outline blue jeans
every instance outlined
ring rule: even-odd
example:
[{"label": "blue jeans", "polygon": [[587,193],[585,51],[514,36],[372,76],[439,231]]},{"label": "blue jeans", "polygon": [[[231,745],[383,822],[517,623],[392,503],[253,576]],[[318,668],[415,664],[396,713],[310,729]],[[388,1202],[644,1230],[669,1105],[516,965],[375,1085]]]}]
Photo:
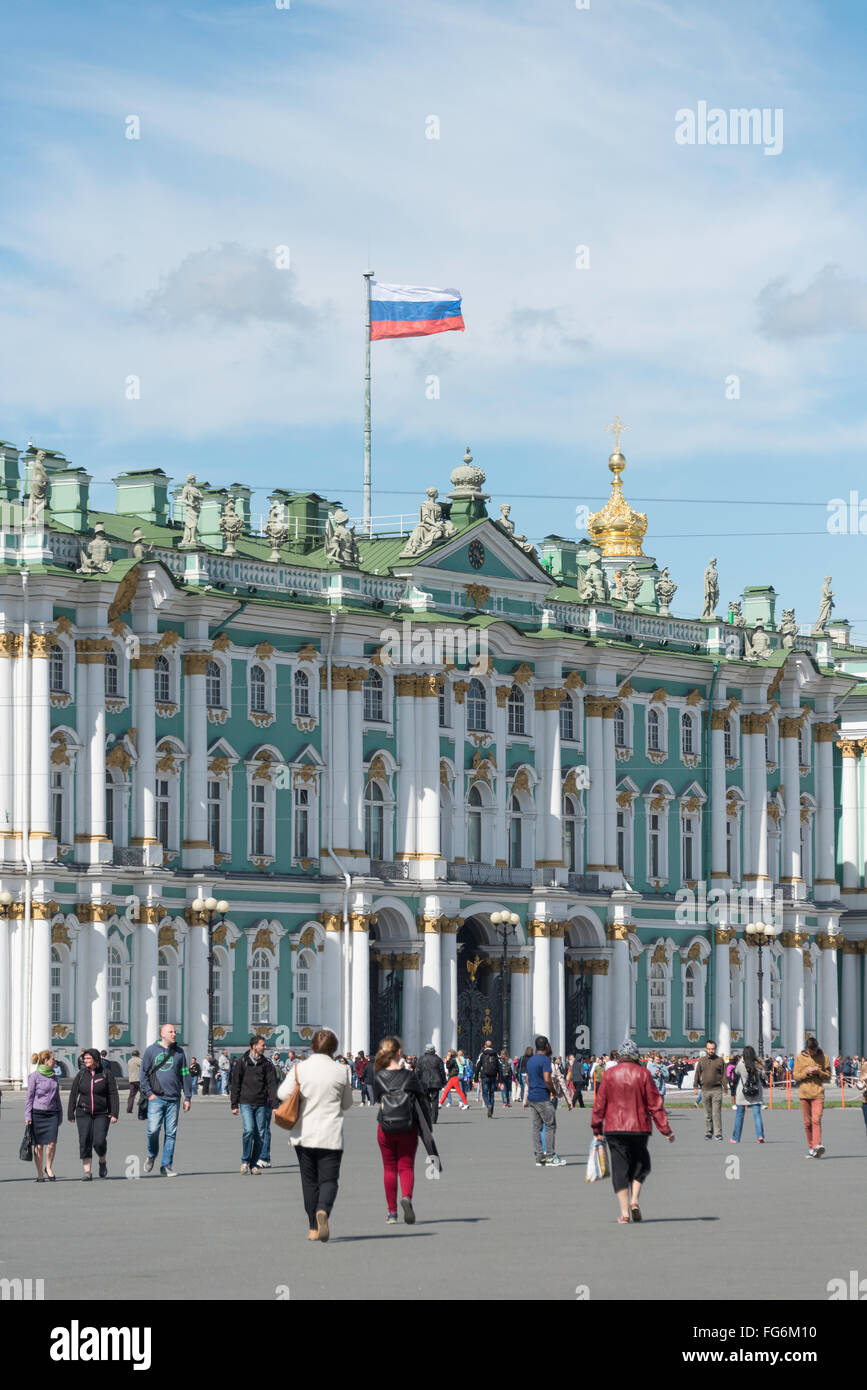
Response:
[{"label": "blue jeans", "polygon": [[745,1111],[748,1107],[752,1114],[757,1139],[764,1137],[761,1102],[748,1106],[736,1105],[735,1118],[732,1137],[735,1142],[740,1141],[744,1120]]},{"label": "blue jeans", "polygon": [[196,1076],[192,1076],[191,1080],[192,1084],[192,1093],[194,1096],[198,1094],[198,1088],[199,1078]]},{"label": "blue jeans", "polygon": [[496,1079],[483,1077],[481,1080],[481,1085],[483,1100],[487,1108],[493,1110],[498,1087],[498,1083]]},{"label": "blue jeans", "polygon": [[269,1106],[265,1106],[265,1119],[260,1158],[263,1162],[270,1162],[271,1146],[271,1124],[272,1108]]},{"label": "blue jeans", "polygon": [[249,1104],[241,1103],[239,1107],[242,1124],[242,1162],[254,1166],[263,1153],[267,1122],[270,1117],[270,1108],[264,1105],[255,1107]]},{"label": "blue jeans", "polygon": [[170,1167],[172,1163],[177,1131],[180,1106],[180,1099],[151,1096],[148,1101],[147,1126],[147,1147],[149,1156],[155,1159],[158,1155],[160,1131],[164,1123],[165,1129],[161,1167]]}]

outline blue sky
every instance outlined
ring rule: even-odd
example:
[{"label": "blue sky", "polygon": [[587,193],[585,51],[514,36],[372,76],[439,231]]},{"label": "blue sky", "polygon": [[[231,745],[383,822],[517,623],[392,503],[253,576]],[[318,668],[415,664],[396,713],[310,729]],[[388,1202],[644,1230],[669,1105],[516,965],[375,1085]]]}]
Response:
[{"label": "blue sky", "polygon": [[[94,474],[98,504],[111,505],[110,478],[121,469],[154,465],[221,484],[241,479],[259,488],[311,486],[360,510],[363,280],[367,260],[384,281],[459,287],[468,332],[374,346],[374,513],[412,512],[428,483],[444,492],[468,442],[496,503],[510,499],[519,531],[575,535],[575,506],[599,506],[608,490],[606,425],[617,412],[627,422],[625,494],[650,517],[645,549],[672,568],[678,613],[698,613],[706,559],[718,556],[723,601],[751,583],[771,583],[803,623],[815,618],[823,574],[832,574],[838,614],[852,619],[867,642],[862,537],[826,533],[826,501],[866,488],[863,367],[867,298],[864,246],[865,8],[854,3],[591,0],[587,11],[568,3],[292,3],[288,10],[269,3],[190,6],[44,3],[5,14],[0,229],[0,437],[59,448]],[[676,144],[675,111],[708,106],[783,109],[783,149]],[[125,399],[126,376],[141,378],[140,400]],[[290,269],[275,268],[275,247],[290,247]],[[576,246],[589,247],[589,269],[576,269]],[[739,376],[740,398],[726,399],[726,378]],[[127,117],[139,118],[140,139],[125,139]],[[428,116],[439,117],[440,139],[425,138]],[[439,399],[426,396],[429,376],[439,376]]]}]

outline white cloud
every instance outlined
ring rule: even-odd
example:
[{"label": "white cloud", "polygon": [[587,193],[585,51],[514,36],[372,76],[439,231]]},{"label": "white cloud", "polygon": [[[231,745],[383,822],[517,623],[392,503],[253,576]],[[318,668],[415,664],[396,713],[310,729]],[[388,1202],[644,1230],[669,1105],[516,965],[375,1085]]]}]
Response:
[{"label": "white cloud", "polygon": [[760,314],[760,331],[769,338],[794,339],[809,336],[864,331],[867,327],[867,283],[845,275],[839,265],[830,264],[825,266],[801,292],[789,291],[785,277],[778,277],[769,282],[760,293],[757,301]]}]

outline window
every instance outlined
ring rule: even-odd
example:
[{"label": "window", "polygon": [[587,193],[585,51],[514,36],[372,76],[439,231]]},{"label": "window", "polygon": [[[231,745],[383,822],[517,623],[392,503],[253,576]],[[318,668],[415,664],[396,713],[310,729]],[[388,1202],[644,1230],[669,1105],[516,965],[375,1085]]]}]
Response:
[{"label": "window", "polygon": [[519,686],[513,684],[507,700],[508,730],[509,735],[525,734],[525,707],[524,696]]},{"label": "window", "polygon": [[472,863],[482,863],[482,799],[478,788],[474,786],[470,789],[467,800],[468,807],[467,822],[467,862]]},{"label": "window", "polygon": [[365,849],[369,858],[379,860],[384,859],[384,801],[383,792],[376,782],[369,782],[365,790]]},{"label": "window", "polygon": [[669,1027],[668,1016],[668,1001],[669,995],[667,975],[664,966],[658,962],[650,965],[649,994],[649,1005],[650,1029],[668,1032]]},{"label": "window", "polygon": [[769,963],[771,1020],[771,1030],[772,1038],[780,1032],[780,978],[776,962],[772,957]]},{"label": "window", "polygon": [[447,683],[444,679],[440,684],[438,694],[439,726],[445,728],[450,726],[449,689]]},{"label": "window", "polygon": [[616,747],[622,748],[627,746],[626,735],[626,723],[624,710],[620,705],[615,709],[614,716],[614,742]]},{"label": "window", "polygon": [[474,678],[470,681],[467,704],[467,727],[469,731],[484,732],[487,728],[487,702],[484,688],[478,678]]},{"label": "window", "polygon": [[684,712],[681,717],[681,753],[685,756],[691,755],[695,752],[694,745],[694,727],[692,718],[690,714]]},{"label": "window", "polygon": [[294,791],[294,859],[299,860],[305,860],[309,858],[309,832],[310,794],[308,788],[296,787]]},{"label": "window", "polygon": [[294,959],[293,988],[293,1002],[294,1028],[313,1027],[317,1024],[320,1013],[319,993],[317,973],[317,952],[313,949],[304,949],[299,951]]},{"label": "window", "polygon": [[805,766],[809,764],[809,756],[808,743],[803,726],[798,729],[798,757],[800,766]]},{"label": "window", "polygon": [[271,1023],[270,1012],[272,981],[272,970],[268,953],[261,949],[254,952],[251,963],[250,978],[251,997],[250,1014],[250,1026]]},{"label": "window", "polygon": [[49,679],[50,691],[61,693],[65,691],[64,670],[64,653],[62,647],[56,642],[51,645],[50,656],[50,674]]},{"label": "window", "polygon": [[157,779],[155,802],[156,838],[166,851],[169,847],[170,821],[170,787],[168,779]]},{"label": "window", "polygon": [[697,1016],[697,985],[698,967],[695,962],[690,962],[686,968],[684,979],[684,1033],[694,1031],[699,1026]]},{"label": "window", "polygon": [[522,867],[522,831],[521,806],[517,796],[512,796],[510,803],[509,849],[509,867]]},{"label": "window", "polygon": [[735,859],[734,852],[734,834],[737,822],[733,819],[729,818],[726,823],[726,875],[733,880],[735,876],[733,871]]},{"label": "window", "polygon": [[572,795],[565,795],[563,799],[562,817],[563,831],[563,862],[567,870],[571,872],[581,872],[581,846],[579,842],[580,824],[578,820],[578,808],[576,800]]},{"label": "window", "polygon": [[266,713],[266,675],[264,669],[261,665],[255,664],[250,668],[250,710],[254,713]]},{"label": "window", "polygon": [[124,1017],[123,1002],[123,962],[119,951],[114,947],[109,947],[108,956],[109,1022],[114,1023],[121,1023]]},{"label": "window", "polygon": [[[800,828],[801,860],[801,876],[808,887],[812,885],[813,872],[812,867],[812,849],[811,822],[808,814],[806,818],[802,818]],[[802,817],[804,814],[802,809]]]},{"label": "window", "polygon": [[154,694],[155,702],[159,704],[166,704],[171,702],[170,664],[167,658],[163,655],[158,655],[155,660],[154,669]]},{"label": "window", "polygon": [[208,840],[216,854],[221,852],[222,844],[222,788],[220,780],[209,780],[207,795],[208,827]]},{"label": "window", "polygon": [[223,688],[222,673],[219,663],[210,660],[206,667],[206,703],[208,707],[218,709],[223,707]]},{"label": "window", "polygon": [[363,716],[365,721],[374,722],[384,722],[383,679],[380,673],[375,669],[371,669],[366,676],[362,686],[363,696]]},{"label": "window", "polygon": [[296,717],[302,717],[306,718],[310,716],[310,694],[309,679],[306,673],[302,671],[297,671],[294,676],[294,712]]},{"label": "window", "polygon": [[213,1020],[215,1025],[220,1025],[224,1022],[222,1005],[223,983],[224,976],[221,952],[214,950],[215,959],[213,973]]},{"label": "window", "polygon": [[662,865],[661,844],[661,816],[657,813],[651,813],[650,817],[649,838],[649,860],[648,877],[652,879],[658,879],[662,877],[661,869]]},{"label": "window", "polygon": [[651,708],[648,712],[647,721],[647,745],[649,750],[654,751],[661,751],[660,734],[660,719],[659,712],[655,709]]},{"label": "window", "polygon": [[682,873],[681,878],[684,883],[696,881],[697,860],[695,839],[696,827],[696,821],[692,816],[682,817],[682,854],[681,863]]},{"label": "window", "polygon": [[114,841],[116,837],[115,834],[115,809],[116,805],[115,790],[113,782],[107,781],[105,789],[105,833],[108,839]]},{"label": "window", "polygon": [[170,1022],[169,1014],[170,994],[169,984],[170,978],[170,968],[168,955],[163,949],[158,952],[158,1019],[160,1027]]},{"label": "window", "polygon": [[110,651],[105,654],[104,675],[104,692],[106,697],[117,697],[119,693],[119,680],[118,657],[116,651]]},{"label": "window", "polygon": [[266,797],[265,786],[261,782],[252,784],[250,791],[250,857],[260,857],[265,855],[265,829]]},{"label": "window", "polygon": [[51,823],[54,837],[59,844],[64,841],[64,778],[61,772],[51,772]]},{"label": "window", "polygon": [[568,694],[562,702],[559,709],[561,741],[574,741],[574,713],[572,697]]},{"label": "window", "polygon": [[726,719],[723,726],[724,736],[724,757],[730,760],[733,756],[733,741],[731,720]]},{"label": "window", "polygon": [[50,980],[51,996],[51,1025],[62,1022],[63,996],[63,965],[60,952],[56,947],[52,947],[51,952]]},{"label": "window", "polygon": [[295,979],[295,1020],[297,1026],[304,1026],[308,1024],[309,1018],[309,999],[308,995],[309,979],[308,970],[299,968],[296,972]]},{"label": "window", "polygon": [[616,855],[617,867],[622,873],[626,874],[626,812],[618,809],[616,817]]}]

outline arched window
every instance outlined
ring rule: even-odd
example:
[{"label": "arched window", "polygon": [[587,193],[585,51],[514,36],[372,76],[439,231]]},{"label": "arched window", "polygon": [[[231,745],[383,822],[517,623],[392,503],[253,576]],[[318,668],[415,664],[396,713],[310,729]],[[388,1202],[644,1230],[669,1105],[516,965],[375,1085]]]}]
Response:
[{"label": "arched window", "polygon": [[575,798],[566,794],[563,798],[562,815],[563,839],[563,859],[565,868],[571,872],[578,872],[577,836],[578,832],[577,819],[577,808]]},{"label": "arched window", "polygon": [[254,713],[266,713],[266,675],[263,667],[255,663],[250,669],[249,683],[250,687],[250,711]]},{"label": "arched window", "polygon": [[625,714],[622,706],[617,706],[614,713],[614,742],[616,747],[626,747],[626,725]]},{"label": "arched window", "polygon": [[223,708],[223,688],[222,673],[219,663],[210,660],[206,667],[206,703],[208,707],[216,709]]},{"label": "arched window", "polygon": [[171,702],[170,666],[167,658],[161,654],[156,657],[154,665],[154,699],[157,704],[166,704]]},{"label": "arched window", "polygon": [[108,982],[109,1004],[109,1022],[114,1023],[120,1023],[124,1019],[123,996],[123,963],[121,955],[117,948],[110,946],[108,950]]},{"label": "arched window", "polygon": [[363,716],[365,721],[374,722],[384,722],[383,679],[379,672],[374,668],[368,672],[363,683]]},{"label": "arched window", "polygon": [[208,840],[215,853],[222,853],[222,830],[223,826],[222,803],[223,788],[219,779],[208,779],[207,790]]},{"label": "arched window", "polygon": [[168,953],[164,950],[160,950],[158,954],[158,1020],[160,1027],[170,1022],[170,972],[171,968]]},{"label": "arched window", "polygon": [[802,806],[800,829],[801,859],[801,876],[807,886],[811,886],[813,881],[812,847],[811,822],[809,811],[805,816]]},{"label": "arched window", "polygon": [[111,777],[107,776],[105,788],[105,834],[109,840],[114,841],[117,837],[115,833],[115,814],[118,809],[118,797],[114,783]]},{"label": "arched window", "polygon": [[253,953],[250,971],[250,1023],[252,1027],[262,1024],[268,1024],[274,1021],[270,1018],[273,971],[268,953],[261,949]]},{"label": "arched window", "polygon": [[104,693],[106,697],[117,697],[119,693],[119,671],[118,654],[112,650],[105,653],[104,674]]},{"label": "arched window", "polygon": [[369,859],[384,860],[384,799],[382,790],[376,782],[372,781],[366,785],[364,803],[365,825],[365,849]]},{"label": "arched window", "polygon": [[650,965],[649,978],[649,1007],[650,1029],[669,1032],[669,985],[667,973],[663,965],[658,962]]},{"label": "arched window", "polygon": [[512,796],[510,801],[509,830],[509,867],[522,868],[522,818],[521,814],[522,808],[517,796]]},{"label": "arched window", "polygon": [[215,949],[214,953],[213,986],[213,1020],[216,1026],[229,1021],[223,1017],[223,998],[225,974],[224,955],[222,949]]},{"label": "arched window", "polygon": [[798,754],[800,767],[808,765],[809,761],[808,740],[803,727],[799,727],[798,732]]},{"label": "arched window", "polygon": [[649,817],[648,846],[649,851],[648,860],[648,877],[652,879],[660,879],[662,875],[663,860],[662,851],[662,816],[657,812],[651,812]]},{"label": "arched window", "polygon": [[478,732],[484,732],[487,728],[487,702],[485,690],[481,683],[476,677],[470,681],[467,700],[467,727],[469,731]]},{"label": "arched window", "polygon": [[294,712],[296,717],[310,717],[310,692],[308,675],[300,670],[295,673],[293,682],[294,690]]},{"label": "arched window", "polygon": [[156,838],[165,850],[170,849],[171,817],[171,791],[169,778],[157,778],[155,785],[155,804]]},{"label": "arched window", "polygon": [[266,789],[263,781],[251,782],[250,789],[250,857],[263,857],[266,853]]},{"label": "arched window", "polygon": [[470,790],[467,799],[468,810],[467,815],[467,862],[472,863],[482,863],[482,797],[477,787],[473,786]]},{"label": "arched window", "polygon": [[50,980],[51,996],[51,1024],[57,1024],[63,1022],[63,963],[60,952],[57,947],[52,947],[51,952]]},{"label": "arched window", "polygon": [[692,717],[689,713],[685,712],[681,716],[681,751],[684,756],[691,755],[695,753],[694,742],[694,726]]},{"label": "arched window", "polygon": [[305,860],[309,858],[310,830],[310,792],[306,787],[296,786],[293,793],[294,807],[294,825],[293,829],[294,849],[294,859],[299,860]]},{"label": "arched window", "polygon": [[730,1014],[732,1031],[742,1031],[742,1013],[743,991],[740,964],[731,964],[729,982]]},{"label": "arched window", "polygon": [[51,820],[53,836],[59,844],[65,842],[64,832],[65,826],[64,807],[65,781],[63,772],[51,771]]},{"label": "arched window", "polygon": [[700,986],[700,977],[699,968],[696,962],[690,962],[686,967],[684,978],[684,1032],[695,1031],[699,1024],[697,1013],[698,1007],[698,993]]},{"label": "arched window", "polygon": [[561,741],[574,741],[574,713],[572,697],[568,693],[559,706],[560,733]]},{"label": "arched window", "polygon": [[733,756],[733,741],[731,720],[727,719],[723,723],[724,739],[724,757],[730,760]]},{"label": "arched window", "polygon": [[449,690],[448,684],[444,679],[439,684],[438,697],[439,727],[447,728],[450,724],[450,713]]},{"label": "arched window", "polygon": [[61,644],[54,642],[50,650],[50,671],[49,680],[51,692],[65,693],[65,678],[64,653]]},{"label": "arched window", "polygon": [[654,751],[659,751],[661,746],[660,741],[660,718],[659,713],[655,708],[650,708],[647,717],[647,732],[648,736],[647,743],[648,749]]},{"label": "arched window", "polygon": [[682,816],[681,863],[681,879],[683,883],[695,882],[697,874],[697,867],[696,818],[691,815]]},{"label": "arched window", "polygon": [[508,731],[509,735],[525,734],[525,705],[523,692],[517,684],[513,684],[507,700]]},{"label": "arched window", "polygon": [[453,855],[453,807],[452,798],[447,786],[440,786],[440,854],[446,860],[451,862]]},{"label": "arched window", "polygon": [[312,952],[305,950],[299,953],[295,969],[294,990],[295,1024],[296,1028],[309,1025],[311,1021],[310,1005],[311,1001],[311,976],[316,964]]}]

